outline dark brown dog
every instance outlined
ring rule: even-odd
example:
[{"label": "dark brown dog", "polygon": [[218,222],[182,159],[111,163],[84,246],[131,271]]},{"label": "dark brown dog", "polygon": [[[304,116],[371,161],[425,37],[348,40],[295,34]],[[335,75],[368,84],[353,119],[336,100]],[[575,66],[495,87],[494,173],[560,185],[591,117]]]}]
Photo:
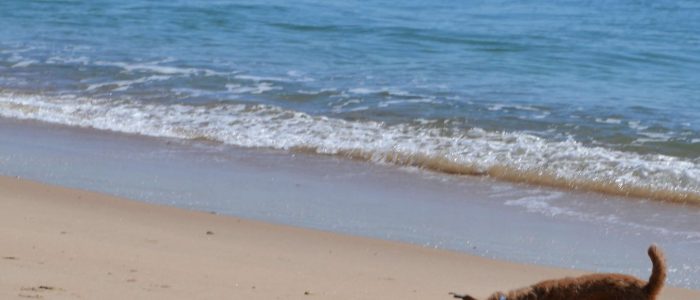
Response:
[{"label": "dark brown dog", "polygon": [[[507,293],[497,292],[488,297],[488,300],[655,300],[663,286],[666,276],[666,267],[663,253],[653,244],[648,250],[648,254],[651,259],[653,267],[649,281],[645,282],[637,278],[622,274],[595,274],[578,277],[544,281],[531,286],[511,291]],[[451,293],[455,298],[466,300],[477,300],[469,295],[459,295]]]}]

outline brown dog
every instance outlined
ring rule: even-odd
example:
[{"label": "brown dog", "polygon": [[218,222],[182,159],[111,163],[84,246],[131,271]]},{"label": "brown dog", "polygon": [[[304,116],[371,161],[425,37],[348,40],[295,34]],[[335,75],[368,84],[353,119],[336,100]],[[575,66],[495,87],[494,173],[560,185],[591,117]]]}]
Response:
[{"label": "brown dog", "polygon": [[[653,244],[648,250],[648,254],[651,259],[653,267],[649,281],[645,282],[637,278],[622,274],[595,274],[578,277],[544,281],[531,286],[511,291],[507,293],[497,292],[488,297],[488,300],[654,300],[663,286],[666,276],[666,267],[663,253]],[[459,295],[451,293],[455,298],[466,300],[477,300],[469,295]]]}]

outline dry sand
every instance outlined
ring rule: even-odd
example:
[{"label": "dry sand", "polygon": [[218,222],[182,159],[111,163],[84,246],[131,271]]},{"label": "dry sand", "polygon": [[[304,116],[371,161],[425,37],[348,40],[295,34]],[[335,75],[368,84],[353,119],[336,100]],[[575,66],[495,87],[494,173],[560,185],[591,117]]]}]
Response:
[{"label": "dry sand", "polygon": [[[515,288],[548,278],[583,274],[579,271],[510,263],[395,242],[340,235],[332,233],[297,228],[142,203],[89,192],[46,185],[0,176],[0,298],[88,299],[450,299],[448,291],[469,292],[473,295],[483,297],[495,290]],[[700,299],[700,292],[666,287],[661,299]],[[638,259],[647,259],[644,248],[639,250]]]}]

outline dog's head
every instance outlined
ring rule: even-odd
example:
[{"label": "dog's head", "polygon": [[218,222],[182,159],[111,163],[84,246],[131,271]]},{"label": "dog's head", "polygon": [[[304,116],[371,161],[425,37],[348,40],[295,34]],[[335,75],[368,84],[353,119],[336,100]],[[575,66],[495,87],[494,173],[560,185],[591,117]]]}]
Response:
[{"label": "dog's head", "polygon": [[465,294],[460,294],[452,293],[452,292],[448,294],[452,295],[455,298],[466,300],[477,300],[477,299]]},{"label": "dog's head", "polygon": [[[508,300],[505,294],[504,294],[500,292],[496,292],[487,298],[487,300]],[[449,293],[454,297],[459,299],[468,300],[477,300],[477,299],[469,295],[464,294],[462,295],[454,293]]]}]

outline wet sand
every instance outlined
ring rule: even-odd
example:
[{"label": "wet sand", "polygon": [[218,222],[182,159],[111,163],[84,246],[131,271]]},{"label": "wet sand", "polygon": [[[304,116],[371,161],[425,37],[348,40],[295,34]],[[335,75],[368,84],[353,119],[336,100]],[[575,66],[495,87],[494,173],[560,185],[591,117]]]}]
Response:
[{"label": "wet sand", "polygon": [[88,190],[143,202],[209,212],[266,222],[385,240],[399,241],[432,248],[447,249],[491,259],[588,271],[627,273],[644,278],[649,274],[649,262],[643,251],[651,243],[658,243],[669,256],[669,285],[697,290],[700,274],[699,239],[700,209],[635,199],[611,198],[594,194],[509,184],[482,177],[447,176],[418,170],[384,166],[338,158],[256,149],[243,149],[203,143],[187,143],[85,129],[70,128],[26,121],[16,121],[0,118],[0,175],[9,175],[60,186]]},{"label": "wet sand", "polygon": [[[357,237],[248,220],[138,202],[90,192],[46,185],[9,177],[0,177],[0,265],[0,299],[40,297],[44,299],[449,299],[448,291],[469,292],[482,297],[495,290],[514,288],[547,278],[581,274],[577,271],[503,262],[447,251],[396,242]],[[700,292],[674,288],[665,288],[662,299],[691,299],[700,297]],[[631,256],[635,259],[648,260],[643,248]]]}]

